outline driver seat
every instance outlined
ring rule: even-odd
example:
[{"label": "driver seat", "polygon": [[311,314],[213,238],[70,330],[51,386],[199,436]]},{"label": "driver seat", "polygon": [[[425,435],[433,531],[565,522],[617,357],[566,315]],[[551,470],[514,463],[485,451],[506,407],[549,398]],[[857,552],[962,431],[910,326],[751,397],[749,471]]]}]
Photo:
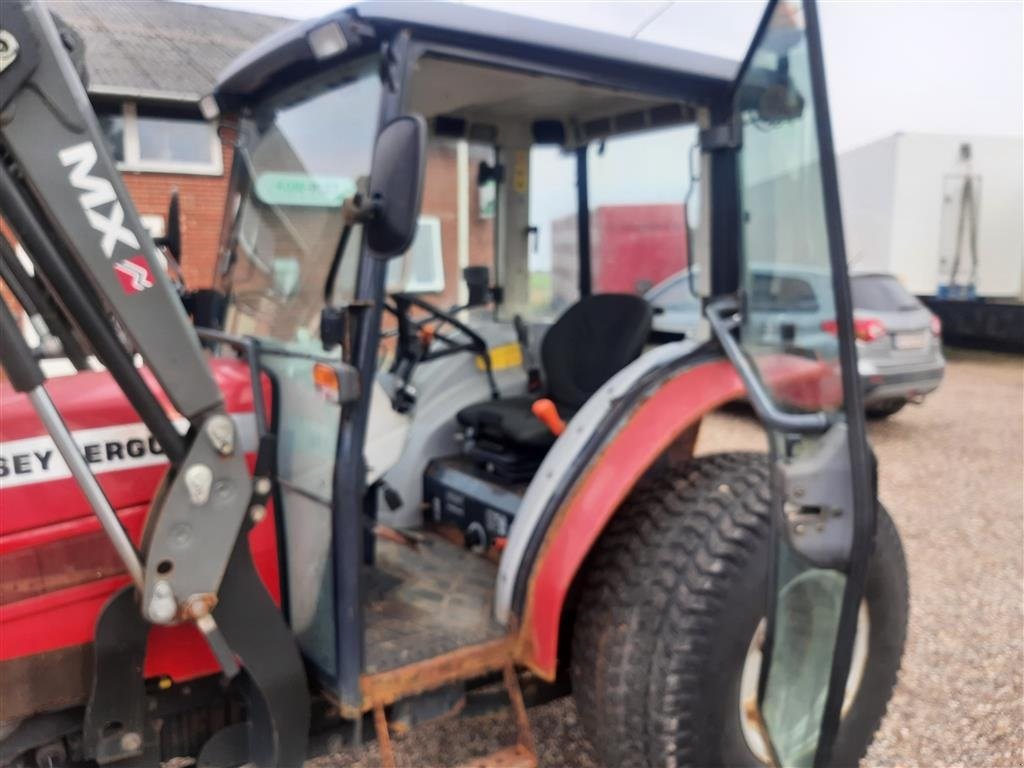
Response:
[{"label": "driver seat", "polygon": [[469,452],[477,458],[500,466],[506,462],[493,462],[497,456],[521,459],[534,468],[555,439],[549,428],[533,414],[531,408],[534,401],[542,397],[550,398],[556,405],[560,417],[567,422],[608,379],[639,356],[650,334],[653,310],[642,297],[626,294],[599,294],[585,297],[569,308],[549,329],[541,345],[540,355],[546,387],[544,392],[523,396],[478,402],[459,411],[456,420],[469,431],[473,446]]}]

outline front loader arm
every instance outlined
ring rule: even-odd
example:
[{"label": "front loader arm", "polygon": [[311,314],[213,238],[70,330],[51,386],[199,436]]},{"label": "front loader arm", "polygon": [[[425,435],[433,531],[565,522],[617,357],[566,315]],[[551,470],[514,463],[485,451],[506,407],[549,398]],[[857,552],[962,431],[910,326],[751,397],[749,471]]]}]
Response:
[{"label": "front loader arm", "polygon": [[0,76],[0,99],[3,109],[2,137],[9,158],[51,225],[56,224],[69,254],[82,269],[180,413],[191,420],[221,406],[221,396],[207,368],[195,333],[157,258],[155,246],[139,218],[106,147],[88,97],[47,10],[42,5],[16,3],[4,10],[3,28],[12,34],[22,20],[27,24],[19,36],[32,35],[36,40],[19,40],[15,59]]},{"label": "front loader arm", "polygon": [[[155,250],[105,146],[94,112],[48,10],[41,3],[5,3],[0,28],[0,208],[52,293],[64,307],[164,449],[172,466],[150,510],[143,542],[141,609],[146,620],[160,625],[196,619],[226,669],[234,668],[234,656],[225,651],[210,614],[248,508],[266,502],[265,494],[253,496],[253,484],[234,427],[180,301],[167,280]],[[136,351],[158,380],[169,402],[190,424],[183,436],[132,363]]]}]

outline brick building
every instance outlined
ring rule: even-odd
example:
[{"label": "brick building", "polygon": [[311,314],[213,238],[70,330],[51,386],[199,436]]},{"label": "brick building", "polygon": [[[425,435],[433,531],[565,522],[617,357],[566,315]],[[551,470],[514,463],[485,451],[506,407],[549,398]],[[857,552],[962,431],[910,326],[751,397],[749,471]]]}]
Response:
[{"label": "brick building", "polygon": [[231,145],[220,141],[214,126],[202,120],[197,101],[211,89],[219,72],[234,58],[262,38],[291,23],[288,19],[161,0],[110,0],[100,3],[83,0],[57,0],[49,5],[84,40],[88,92],[129,191],[145,223],[154,234],[161,234],[172,190],[178,189],[181,214],[183,269],[188,285],[201,288],[211,284],[232,153]]},{"label": "brick building", "polygon": [[[50,6],[81,37],[84,44],[89,95],[129,191],[145,223],[154,235],[162,234],[172,189],[179,191],[183,270],[187,285],[194,288],[211,286],[232,156],[231,144],[220,140],[214,125],[201,120],[198,100],[211,90],[218,75],[233,59],[262,38],[293,22],[277,17],[161,0],[54,0]],[[490,264],[493,251],[492,221],[480,211],[476,180],[477,163],[488,155],[452,141],[431,146],[420,231],[413,249],[414,263],[405,264],[406,284],[429,295],[442,304],[453,304],[459,299],[460,267],[469,264]]]}]

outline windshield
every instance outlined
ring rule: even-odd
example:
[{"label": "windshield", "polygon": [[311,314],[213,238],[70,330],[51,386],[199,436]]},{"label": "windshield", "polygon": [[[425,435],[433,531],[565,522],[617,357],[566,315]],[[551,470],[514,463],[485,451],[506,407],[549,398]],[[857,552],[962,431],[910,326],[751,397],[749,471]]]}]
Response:
[{"label": "windshield", "polygon": [[[232,298],[225,329],[235,334],[248,334],[303,346],[316,337],[325,281],[343,229],[341,203],[355,192],[359,180],[368,176],[378,124],[381,87],[375,60],[365,61],[292,90],[268,103],[243,123],[243,137],[235,162],[244,164],[248,183],[235,221],[232,265],[226,280]],[[342,291],[354,285],[361,234],[357,225],[349,236],[336,286]]]}]

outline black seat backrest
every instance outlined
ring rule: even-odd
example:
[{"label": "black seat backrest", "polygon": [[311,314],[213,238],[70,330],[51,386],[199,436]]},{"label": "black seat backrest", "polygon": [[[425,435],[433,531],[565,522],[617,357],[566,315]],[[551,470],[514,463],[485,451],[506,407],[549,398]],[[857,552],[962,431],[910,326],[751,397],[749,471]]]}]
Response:
[{"label": "black seat backrest", "polygon": [[626,294],[599,294],[585,297],[567,310],[546,333],[541,346],[542,363],[547,383],[548,396],[558,404],[576,410],[613,375],[638,357],[650,334],[653,311],[642,297]]}]

